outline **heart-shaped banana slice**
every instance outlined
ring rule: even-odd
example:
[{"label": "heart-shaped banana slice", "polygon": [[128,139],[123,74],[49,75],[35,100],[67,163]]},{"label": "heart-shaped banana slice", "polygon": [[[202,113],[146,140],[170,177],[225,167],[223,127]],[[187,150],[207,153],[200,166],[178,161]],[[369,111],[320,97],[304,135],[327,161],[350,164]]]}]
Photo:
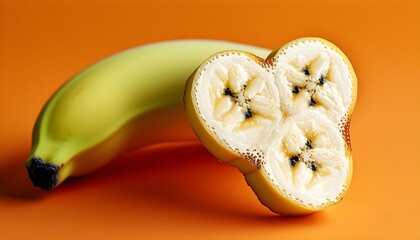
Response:
[{"label": "heart-shaped banana slice", "polygon": [[334,45],[322,39],[316,38],[305,38],[296,40],[273,52],[266,60],[245,52],[232,50],[218,53],[212,56],[201,65],[188,80],[184,97],[186,109],[195,133],[209,151],[220,160],[238,168],[244,175],[247,181],[262,203],[276,213],[287,215],[301,215],[324,209],[341,200],[350,182],[352,170],[351,153],[349,134],[349,124],[356,97],[357,81],[351,65],[343,53]]}]

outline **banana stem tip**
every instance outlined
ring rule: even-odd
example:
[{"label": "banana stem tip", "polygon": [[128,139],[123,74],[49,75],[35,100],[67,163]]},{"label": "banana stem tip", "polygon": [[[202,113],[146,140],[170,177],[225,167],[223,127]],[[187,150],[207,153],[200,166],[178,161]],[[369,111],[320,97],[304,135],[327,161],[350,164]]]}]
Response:
[{"label": "banana stem tip", "polygon": [[31,162],[29,166],[27,166],[27,168],[28,174],[34,186],[40,187],[41,189],[46,190],[51,190],[55,187],[57,183],[58,173],[60,168],[58,165],[50,163],[44,163],[46,162],[42,159],[38,157],[33,157]]}]

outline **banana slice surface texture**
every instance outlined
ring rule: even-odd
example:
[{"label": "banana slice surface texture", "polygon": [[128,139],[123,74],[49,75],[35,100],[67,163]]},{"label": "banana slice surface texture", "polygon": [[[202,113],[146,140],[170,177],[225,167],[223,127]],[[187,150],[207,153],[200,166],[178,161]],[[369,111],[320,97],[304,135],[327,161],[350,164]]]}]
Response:
[{"label": "banana slice surface texture", "polygon": [[209,151],[221,161],[236,167],[243,173],[248,184],[254,191],[261,202],[274,212],[285,215],[302,215],[321,210],[341,201],[350,183],[352,172],[352,161],[349,131],[350,119],[355,103],[357,92],[357,80],[353,69],[347,57],[334,44],[319,38],[302,38],[291,42],[271,53],[266,60],[242,51],[224,51],[211,56],[198,68],[188,80],[184,97],[186,110],[195,133]]}]

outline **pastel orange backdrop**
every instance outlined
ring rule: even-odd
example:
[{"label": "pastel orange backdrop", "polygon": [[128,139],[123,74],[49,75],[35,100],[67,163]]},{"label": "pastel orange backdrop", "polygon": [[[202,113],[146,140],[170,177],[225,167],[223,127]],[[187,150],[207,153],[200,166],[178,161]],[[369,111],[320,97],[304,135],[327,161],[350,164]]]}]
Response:
[{"label": "pastel orange backdrop", "polygon": [[[326,0],[302,1],[175,1],[83,0],[46,1],[0,0],[0,239],[247,239],[420,239],[419,223],[420,207],[420,154],[420,99],[419,95],[420,37],[420,1],[330,1]],[[52,192],[43,192],[32,187],[24,169],[24,162],[29,151],[32,127],[37,115],[50,95],[69,78],[82,69],[109,55],[130,47],[164,40],[198,38],[230,40],[274,49],[291,40],[304,36],[323,37],[339,46],[351,60],[359,80],[359,95],[351,126],[354,166],[354,176],[349,191],[341,203],[323,212],[299,218],[287,218],[274,215],[261,205],[236,169],[219,163],[198,143],[190,145],[168,145],[149,148],[121,157],[102,169],[88,176],[69,180]]]}]

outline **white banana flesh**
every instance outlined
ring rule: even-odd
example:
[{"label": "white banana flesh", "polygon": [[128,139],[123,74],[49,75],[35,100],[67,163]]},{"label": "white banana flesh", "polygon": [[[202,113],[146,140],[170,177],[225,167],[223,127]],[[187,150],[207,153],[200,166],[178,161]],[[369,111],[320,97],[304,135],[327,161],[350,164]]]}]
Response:
[{"label": "white banana flesh", "polygon": [[351,173],[344,140],[339,130],[333,122],[323,115],[313,110],[302,111],[285,119],[279,128],[280,129],[278,137],[274,142],[274,146],[267,149],[266,160],[262,167],[263,169],[273,182],[285,195],[290,193],[297,201],[302,201],[304,205],[319,207],[324,204],[339,201],[346,184],[347,179]]},{"label": "white banana flesh", "polygon": [[277,109],[279,105],[279,95],[277,89],[274,84],[274,77],[246,55],[225,53],[227,54],[218,55],[205,66],[201,76],[206,80],[198,80],[195,89],[199,109],[203,109],[201,113],[214,134],[217,138],[222,139],[232,149],[236,149],[240,152],[247,152],[247,149],[264,149],[268,143],[272,130],[278,123],[281,118],[280,112]]},{"label": "white banana flesh", "polygon": [[300,41],[290,45],[286,48],[282,48],[277,54],[275,60],[275,75],[280,93],[280,97],[282,104],[282,110],[287,114],[292,114],[307,109],[312,109],[318,111],[327,116],[335,123],[346,120],[348,112],[353,101],[353,83],[352,71],[346,63],[342,56],[330,46],[318,41]]},{"label": "white banana flesh", "polygon": [[237,51],[228,51],[216,54],[207,59],[189,80],[186,96],[186,107],[195,132],[209,150],[222,161],[229,163],[240,170],[263,204],[275,212],[287,215],[299,215],[321,210],[340,201],[347,189],[352,175],[352,164],[349,134],[349,124],[356,97],[356,78],[350,63],[342,52],[332,44],[324,40],[315,38],[297,39],[274,52],[266,59],[261,59],[249,53]]}]

